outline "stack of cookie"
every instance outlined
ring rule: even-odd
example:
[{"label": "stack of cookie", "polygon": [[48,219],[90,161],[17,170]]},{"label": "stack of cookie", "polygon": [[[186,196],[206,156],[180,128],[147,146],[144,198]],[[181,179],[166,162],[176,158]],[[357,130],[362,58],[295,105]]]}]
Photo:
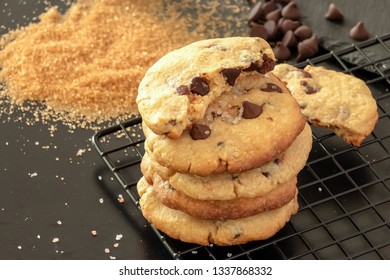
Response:
[{"label": "stack of cookie", "polygon": [[311,132],[297,103],[283,83],[270,72],[274,67],[275,57],[268,43],[260,38],[225,38],[199,41],[167,54],[148,70],[140,85],[137,100],[139,111],[143,118],[143,127],[146,137],[145,148],[146,152],[141,165],[143,176],[138,184],[141,207],[144,217],[157,228],[174,238],[187,242],[202,244],[231,245],[269,238],[281,228],[298,209],[296,184],[297,174],[305,164],[311,148],[312,139]]}]

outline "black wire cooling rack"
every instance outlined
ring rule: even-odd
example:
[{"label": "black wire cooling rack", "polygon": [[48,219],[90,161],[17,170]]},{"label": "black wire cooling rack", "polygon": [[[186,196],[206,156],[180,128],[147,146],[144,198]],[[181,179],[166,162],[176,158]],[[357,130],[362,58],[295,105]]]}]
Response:
[{"label": "black wire cooling rack", "polygon": [[[251,242],[246,244],[226,247],[212,246],[202,246],[180,242],[169,237],[157,230],[151,225],[157,236],[175,259],[390,259],[390,74],[390,33],[340,50],[331,52],[298,64],[300,68],[308,64],[326,67],[354,75],[364,80],[371,90],[378,104],[379,120],[372,134],[357,148],[344,143],[339,137],[325,129],[313,127],[313,147],[306,165],[298,176],[299,202],[300,208],[282,230],[268,240]],[[143,144],[144,140],[139,117],[100,131],[93,136],[93,145],[102,159],[136,206],[140,210],[136,185],[141,176],[140,163],[144,151]],[[356,58],[360,61],[358,65],[349,63],[351,57]]]}]

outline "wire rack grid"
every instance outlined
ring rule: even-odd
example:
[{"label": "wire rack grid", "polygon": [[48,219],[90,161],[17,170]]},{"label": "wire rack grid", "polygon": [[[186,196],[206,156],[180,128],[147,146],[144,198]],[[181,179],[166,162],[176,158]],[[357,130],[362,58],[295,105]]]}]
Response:
[{"label": "wire rack grid", "polygon": [[[268,240],[256,241],[241,245],[222,247],[210,245],[204,246],[180,242],[167,236],[150,225],[174,259],[390,259],[390,81],[390,69],[387,68],[390,63],[390,34],[374,37],[367,41],[302,62],[296,66],[301,68],[309,64],[316,66],[323,66],[350,74],[363,79],[371,90],[378,104],[379,120],[373,132],[358,148],[348,145],[328,130],[312,126],[313,134],[313,146],[306,165],[298,176],[299,203],[300,207],[298,213],[274,236]],[[94,148],[131,199],[136,207],[140,210],[136,185],[141,176],[140,164],[144,151],[144,137],[141,126],[141,118],[135,118],[130,120],[97,132],[92,139]],[[352,55],[364,62],[356,65],[347,62]],[[383,54],[379,57],[373,56],[379,47]]]}]

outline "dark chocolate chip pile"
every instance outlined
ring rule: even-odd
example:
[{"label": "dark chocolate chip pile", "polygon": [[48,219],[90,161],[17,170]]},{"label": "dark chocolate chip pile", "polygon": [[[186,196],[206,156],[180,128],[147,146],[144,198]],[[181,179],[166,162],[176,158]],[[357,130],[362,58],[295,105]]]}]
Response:
[{"label": "dark chocolate chip pile", "polygon": [[280,1],[272,0],[274,1],[259,2],[254,5],[249,14],[250,37],[260,37],[268,41],[273,48],[275,56],[278,60],[284,61],[289,59],[296,52],[298,61],[315,56],[318,51],[318,41],[309,26],[302,25],[300,21],[301,13],[297,5],[294,1],[286,0]]}]

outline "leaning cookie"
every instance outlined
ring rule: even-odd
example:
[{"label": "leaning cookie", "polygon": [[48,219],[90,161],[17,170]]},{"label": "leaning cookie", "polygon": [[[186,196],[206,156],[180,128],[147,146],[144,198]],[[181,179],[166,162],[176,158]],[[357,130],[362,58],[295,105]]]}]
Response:
[{"label": "leaning cookie", "polygon": [[207,108],[212,101],[226,91],[233,87],[238,77],[250,75],[254,72],[265,73],[273,69],[275,58],[271,48],[267,42],[260,38],[238,37],[231,38],[212,39],[195,42],[165,55],[147,71],[139,86],[136,102],[145,123],[153,132],[159,135],[166,135],[171,138],[178,138],[186,128],[188,128],[198,120],[203,118]]},{"label": "leaning cookie", "polygon": [[241,244],[256,240],[263,240],[271,237],[285,225],[289,220],[291,216],[297,212],[298,208],[298,203],[296,197],[282,207],[275,209],[263,212],[259,214],[245,218],[234,220],[206,220],[193,217],[181,211],[172,209],[163,205],[155,196],[151,186],[142,177],[137,186],[140,197],[140,205],[145,218],[158,229],[162,231],[171,237],[186,242],[204,245],[212,243],[216,245],[225,246]]},{"label": "leaning cookie", "polygon": [[143,122],[143,129],[147,138],[146,142],[149,150],[158,163],[172,170],[183,173],[190,173],[202,176],[224,172],[237,173],[259,167],[271,161],[277,156],[285,151],[304,128],[306,123],[297,103],[283,83],[272,74],[253,73],[252,75],[238,78],[235,86],[214,100],[207,109],[204,117],[196,122],[190,129],[186,129],[178,139],[172,139],[164,135],[157,135]]},{"label": "leaning cookie", "polygon": [[176,190],[170,185],[168,181],[164,181],[160,176],[155,175],[153,179],[153,191],[159,201],[166,206],[172,209],[177,209],[190,215],[201,219],[212,220],[240,219],[255,215],[272,209],[279,208],[286,204],[294,198],[297,192],[296,184],[298,179],[295,177],[288,182],[278,185],[270,192],[262,196],[250,198],[238,198],[230,200],[200,200],[192,198]]},{"label": "leaning cookie", "polygon": [[237,198],[249,198],[266,195],[280,184],[290,181],[305,165],[312,146],[312,135],[310,126],[306,124],[304,130],[300,133],[287,150],[272,161],[260,167],[243,172],[234,174],[230,173],[214,174],[207,176],[200,176],[192,174],[175,172],[161,165],[154,159],[153,155],[148,152],[147,145],[144,146],[146,151],[141,163],[141,170],[146,180],[151,184],[156,173],[171,184],[173,188],[190,197],[200,200],[231,200]]},{"label": "leaning cookie", "polygon": [[298,69],[293,66],[286,64],[278,64],[272,72],[284,82],[298,102],[303,113],[309,122],[321,127],[325,127],[330,129],[345,141],[355,146],[359,146],[364,139],[372,132],[378,119],[377,104],[370,91],[363,81],[353,76],[321,67],[306,66],[303,70]]}]

